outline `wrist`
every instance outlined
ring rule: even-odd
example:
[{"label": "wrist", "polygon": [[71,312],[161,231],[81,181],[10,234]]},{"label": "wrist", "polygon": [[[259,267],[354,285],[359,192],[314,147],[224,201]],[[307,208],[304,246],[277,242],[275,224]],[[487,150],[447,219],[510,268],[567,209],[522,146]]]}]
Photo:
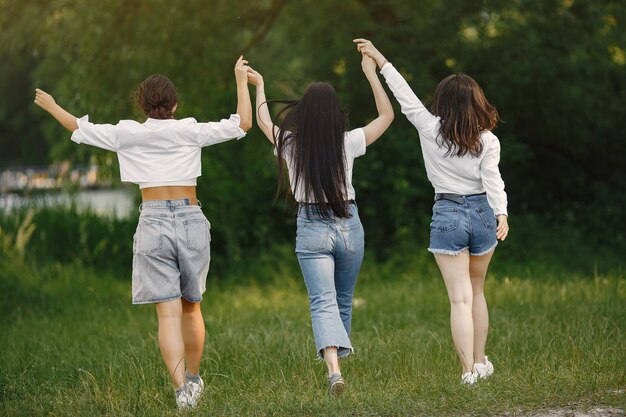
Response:
[{"label": "wrist", "polygon": [[363,70],[364,74],[365,74],[366,78],[377,77],[376,70],[374,69],[370,69],[366,70]]},{"label": "wrist", "polygon": [[58,109],[61,107],[57,105],[59,104],[54,103],[44,107],[44,110],[51,114],[53,114],[58,113]]},{"label": "wrist", "polygon": [[376,61],[379,68],[380,69],[384,68],[382,67],[389,61],[381,54],[377,57]]}]

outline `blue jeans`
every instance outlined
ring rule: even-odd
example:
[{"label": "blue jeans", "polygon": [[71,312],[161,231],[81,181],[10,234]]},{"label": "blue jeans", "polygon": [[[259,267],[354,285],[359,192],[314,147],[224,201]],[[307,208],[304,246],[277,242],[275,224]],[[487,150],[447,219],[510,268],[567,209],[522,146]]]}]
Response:
[{"label": "blue jeans", "polygon": [[364,248],[364,232],[358,213],[357,204],[350,204],[349,211],[352,217],[348,218],[339,218],[331,214],[332,218],[326,221],[316,216],[314,211],[306,206],[301,206],[298,212],[297,223],[296,252],[309,295],[312,325],[318,357],[323,358],[323,350],[328,347],[338,347],[338,357],[345,357],[353,351],[350,339],[353,293],[363,258]]}]

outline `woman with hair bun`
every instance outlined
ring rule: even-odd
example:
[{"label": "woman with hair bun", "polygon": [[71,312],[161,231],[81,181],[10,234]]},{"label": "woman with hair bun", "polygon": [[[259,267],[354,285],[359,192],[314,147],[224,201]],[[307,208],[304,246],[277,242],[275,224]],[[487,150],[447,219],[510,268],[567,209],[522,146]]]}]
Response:
[{"label": "woman with hair bun", "polygon": [[164,75],[151,75],[142,82],[136,93],[137,103],[149,119],[142,123],[125,119],[116,124],[92,124],[86,116],[77,119],[56,103],[53,97],[40,89],[36,89],[35,103],[48,112],[72,133],[71,140],[79,144],[87,144],[118,153],[121,181],[138,184],[142,194],[139,220],[133,243],[132,300],[134,304],[155,303],[158,317],[158,336],[161,353],[174,385],[177,405],[180,409],[195,407],[204,388],[199,369],[204,344],[205,330],[200,305],[205,288],[210,258],[210,224],[202,212],[200,203],[196,197],[196,182],[201,173],[201,151],[203,147],[244,137],[252,124],[252,109],[247,84],[247,61],[240,57],[235,64],[238,103],[236,113],[218,122],[199,123],[194,118],[174,119],[178,98],[174,84]]}]

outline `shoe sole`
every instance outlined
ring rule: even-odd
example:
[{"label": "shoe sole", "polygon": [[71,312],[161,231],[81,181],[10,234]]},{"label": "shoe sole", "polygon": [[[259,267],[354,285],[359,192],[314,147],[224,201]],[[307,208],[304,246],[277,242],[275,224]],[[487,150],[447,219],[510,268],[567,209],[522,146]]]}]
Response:
[{"label": "shoe sole", "polygon": [[336,381],[336,382],[332,384],[329,390],[329,394],[334,396],[342,394],[345,391],[346,385],[344,381]]}]

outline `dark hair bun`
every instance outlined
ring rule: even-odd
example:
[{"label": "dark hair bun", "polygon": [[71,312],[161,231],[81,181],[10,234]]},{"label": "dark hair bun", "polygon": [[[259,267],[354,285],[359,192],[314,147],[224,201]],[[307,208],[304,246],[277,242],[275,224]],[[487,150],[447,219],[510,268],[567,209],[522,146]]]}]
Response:
[{"label": "dark hair bun", "polygon": [[148,117],[156,119],[172,119],[174,115],[172,111],[178,100],[177,92],[171,80],[164,75],[154,74],[147,77],[139,86],[136,92],[136,101],[139,106]]}]

